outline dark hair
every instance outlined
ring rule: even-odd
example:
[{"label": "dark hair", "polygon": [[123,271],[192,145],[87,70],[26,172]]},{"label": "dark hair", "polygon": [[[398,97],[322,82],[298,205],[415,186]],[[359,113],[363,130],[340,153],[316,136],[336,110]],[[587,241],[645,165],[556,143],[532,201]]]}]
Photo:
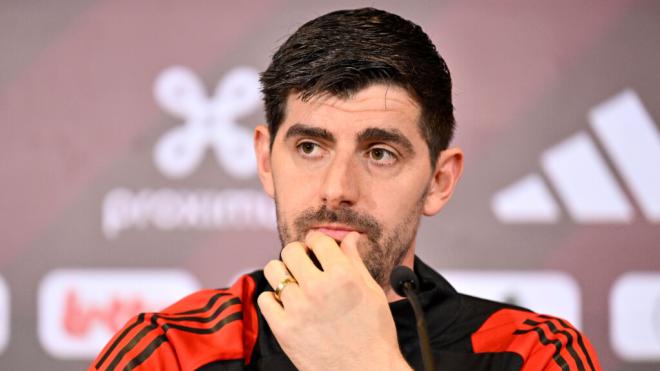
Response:
[{"label": "dark hair", "polygon": [[421,117],[420,128],[429,148],[432,166],[441,150],[446,149],[453,135],[455,121],[453,114],[450,73],[444,61],[429,38],[419,26],[394,14],[372,8],[335,11],[319,17],[304,24],[276,51],[269,66],[261,75],[261,81],[267,120],[272,143],[285,115],[287,99],[291,93],[298,93],[304,102],[314,96],[326,94],[347,98],[374,83],[394,84],[405,89],[421,106]]}]

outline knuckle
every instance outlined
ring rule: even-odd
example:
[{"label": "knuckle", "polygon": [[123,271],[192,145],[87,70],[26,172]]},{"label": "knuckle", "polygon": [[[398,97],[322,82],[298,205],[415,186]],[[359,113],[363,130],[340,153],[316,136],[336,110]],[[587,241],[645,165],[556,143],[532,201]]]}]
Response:
[{"label": "knuckle", "polygon": [[264,270],[264,274],[268,277],[272,277],[273,273],[277,272],[281,263],[279,260],[271,260],[265,265]]},{"label": "knuckle", "polygon": [[286,245],[282,250],[280,254],[283,260],[287,260],[289,258],[298,251],[303,248],[304,248],[302,244],[300,242],[296,241],[297,242],[292,242]]},{"label": "knuckle", "polygon": [[262,292],[257,298],[257,304],[260,306],[258,307],[263,307],[263,306],[268,299],[268,292]]},{"label": "knuckle", "polygon": [[264,268],[264,270],[268,270],[271,271],[278,266],[280,262],[277,260],[273,259],[268,262]]},{"label": "knuckle", "polygon": [[290,252],[291,247],[290,249],[291,244],[287,244],[287,245],[283,247],[280,253],[280,256],[283,261],[287,260],[288,257]]}]

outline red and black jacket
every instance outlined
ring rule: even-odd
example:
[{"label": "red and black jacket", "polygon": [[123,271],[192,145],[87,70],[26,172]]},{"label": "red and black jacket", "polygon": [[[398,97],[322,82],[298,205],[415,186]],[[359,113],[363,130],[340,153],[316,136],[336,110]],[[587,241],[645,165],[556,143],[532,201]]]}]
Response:
[{"label": "red and black jacket", "polygon": [[[114,336],[90,366],[90,370],[193,370],[216,371],[253,370],[296,370],[281,349],[256,304],[258,294],[271,288],[260,270],[242,277],[229,289],[199,291],[158,313],[140,314],[127,323],[123,329]],[[431,346],[438,370],[490,370],[515,371],[559,370],[592,371],[601,370],[593,348],[587,338],[562,319],[537,314],[515,306],[489,301],[457,293],[445,279],[417,258],[414,269],[420,281],[420,301],[424,309]],[[408,302],[403,300],[390,304],[397,330],[400,350],[413,369],[423,369],[413,311]]]}]

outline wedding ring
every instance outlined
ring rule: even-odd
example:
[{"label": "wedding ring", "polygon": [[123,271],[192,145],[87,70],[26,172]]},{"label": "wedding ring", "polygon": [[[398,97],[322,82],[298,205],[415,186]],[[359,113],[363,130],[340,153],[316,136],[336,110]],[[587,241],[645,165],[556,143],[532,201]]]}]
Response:
[{"label": "wedding ring", "polygon": [[297,282],[294,278],[290,276],[286,276],[281,280],[277,286],[274,291],[274,295],[277,301],[278,300],[281,304],[281,299],[280,297],[281,293],[287,285],[293,283],[297,283]]}]

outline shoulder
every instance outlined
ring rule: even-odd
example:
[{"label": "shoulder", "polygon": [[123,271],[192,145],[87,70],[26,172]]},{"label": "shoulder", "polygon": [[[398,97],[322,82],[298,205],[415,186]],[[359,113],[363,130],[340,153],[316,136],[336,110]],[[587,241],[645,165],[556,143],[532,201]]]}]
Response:
[{"label": "shoulder", "polygon": [[523,360],[523,370],[600,370],[600,366],[596,357],[593,347],[587,338],[567,321],[557,317],[539,314],[520,308],[505,305],[501,305],[488,316],[478,329],[471,336],[474,353],[510,352],[517,353]]},{"label": "shoulder", "polygon": [[111,339],[97,358],[90,366],[90,370],[133,369],[195,369],[210,362],[221,360],[249,360],[256,340],[258,323],[255,302],[255,295],[261,280],[260,271],[249,275],[241,276],[230,288],[201,290],[186,297],[157,313],[143,313],[134,317]]}]

